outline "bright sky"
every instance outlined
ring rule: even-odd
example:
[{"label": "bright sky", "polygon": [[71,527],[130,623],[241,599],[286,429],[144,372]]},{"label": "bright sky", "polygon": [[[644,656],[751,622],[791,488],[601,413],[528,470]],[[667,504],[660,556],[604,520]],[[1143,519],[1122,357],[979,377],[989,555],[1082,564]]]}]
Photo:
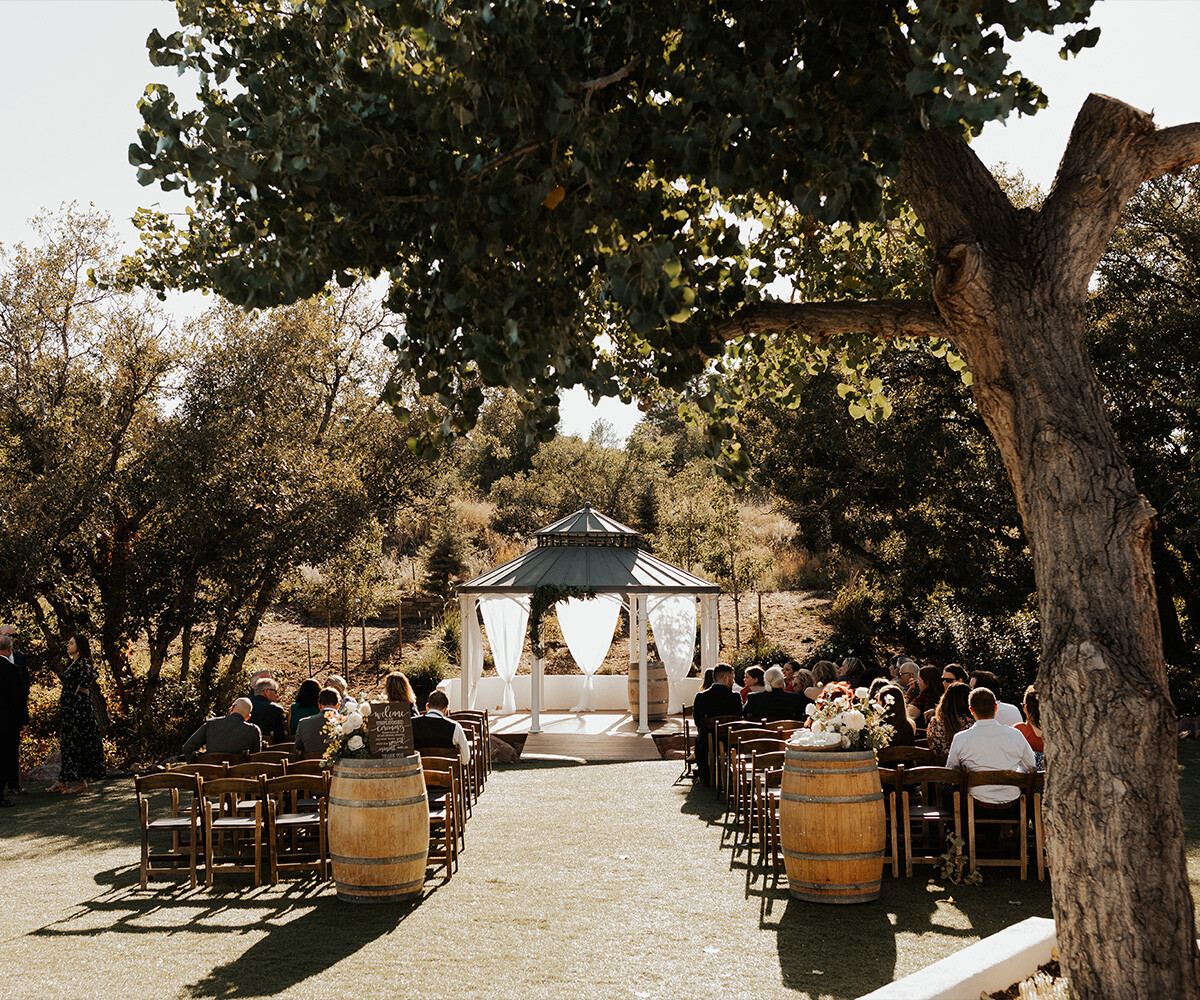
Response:
[{"label": "bright sky", "polygon": [[[0,129],[6,152],[0,159],[0,244],[11,245],[33,238],[25,222],[40,211],[67,202],[92,203],[113,216],[120,234],[132,241],[135,232],[129,220],[137,206],[157,203],[177,211],[183,202],[138,185],[125,153],[141,121],[135,106],[147,82],[174,82],[174,73],[149,66],[143,43],[152,27],[165,34],[177,25],[173,5],[165,0],[0,0]],[[1067,62],[1056,58],[1057,42],[1037,34],[1013,47],[1015,65],[1047,90],[1050,107],[1033,117],[990,126],[975,146],[986,164],[1004,161],[1043,187],[1050,185],[1074,118],[1087,93],[1100,91],[1154,113],[1160,126],[1200,119],[1200,94],[1195,45],[1200,36],[1200,0],[1098,0],[1092,22],[1103,29],[1098,46]],[[577,391],[562,402],[563,431],[585,435],[596,417],[607,419],[624,438],[637,420],[638,411],[609,399],[597,410]]]}]

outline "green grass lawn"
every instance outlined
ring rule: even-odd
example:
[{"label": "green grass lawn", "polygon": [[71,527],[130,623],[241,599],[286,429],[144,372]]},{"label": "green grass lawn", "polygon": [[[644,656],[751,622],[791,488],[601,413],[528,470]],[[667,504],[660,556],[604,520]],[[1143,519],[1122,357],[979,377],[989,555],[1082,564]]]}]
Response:
[{"label": "green grass lawn", "polygon": [[[109,780],[95,794],[72,798],[33,793],[0,814],[0,876],[6,908],[0,931],[0,960],[9,971],[2,995],[14,998],[99,997],[356,997],[487,998],[856,997],[1030,915],[1050,915],[1049,886],[991,871],[980,888],[886,877],[881,901],[857,906],[824,906],[793,901],[734,854],[710,792],[672,785],[680,764],[665,762],[579,766],[518,766],[495,772],[469,823],[460,872],[447,883],[431,881],[417,906],[356,906],[339,902],[331,889],[304,882],[255,889],[240,877],[224,877],[211,892],[155,883],[144,893],[137,885],[138,842],[131,781]],[[1181,746],[1190,874],[1200,879],[1200,744]]]}]

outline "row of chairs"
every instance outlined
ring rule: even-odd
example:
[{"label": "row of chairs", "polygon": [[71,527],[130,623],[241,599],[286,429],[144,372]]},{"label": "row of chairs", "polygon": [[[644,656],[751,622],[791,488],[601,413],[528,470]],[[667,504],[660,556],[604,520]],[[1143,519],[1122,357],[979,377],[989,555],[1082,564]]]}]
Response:
[{"label": "row of chairs", "polygon": [[[887,819],[887,852],[884,864],[896,875],[912,876],[914,864],[944,864],[946,853],[958,854],[966,845],[968,870],[973,872],[984,866],[1009,866],[1019,869],[1022,880],[1028,875],[1031,846],[1039,880],[1045,877],[1045,840],[1041,805],[1044,787],[1044,772],[969,772],[944,768],[945,757],[925,747],[893,747],[877,751]],[[735,850],[747,849],[752,856],[757,848],[759,866],[778,875],[783,865],[779,834],[779,807],[786,739],[804,724],[797,719],[758,723],[729,716],[706,720],[706,734],[711,783],[726,805],[725,823],[735,831]],[[982,785],[1008,785],[1018,791],[1012,810],[1002,815],[979,804],[969,790]],[[984,832],[992,827],[1011,833],[1010,837],[990,837]],[[685,749],[684,778],[696,764]],[[685,736],[690,744],[690,728],[685,717]],[[1000,849],[984,851],[984,843]]]},{"label": "row of chairs", "polygon": [[[164,774],[139,777],[136,783],[142,842],[141,884],[144,889],[150,878],[176,878],[186,874],[194,888],[202,855],[207,885],[221,871],[254,874],[255,885],[260,885],[264,854],[271,884],[277,883],[280,873],[315,872],[323,881],[329,877],[327,834],[329,771],[322,769],[319,756],[292,761],[288,752],[265,751],[252,755],[204,754],[194,763],[176,765]],[[456,747],[427,748],[420,751],[425,782],[430,801],[430,864],[443,868],[447,878],[457,870],[459,853],[465,848],[465,825],[492,769],[489,720],[486,711],[456,713],[471,747],[465,766]],[[150,849],[151,834],[170,834],[171,850],[154,853]],[[152,814],[150,793],[165,791],[166,805]]]},{"label": "row of chairs", "polygon": [[[216,765],[190,765],[134,779],[142,843],[140,879],[143,890],[151,878],[175,878],[186,872],[190,885],[195,888],[201,853],[208,887],[218,872],[252,873],[256,887],[261,884],[265,849],[270,884],[278,883],[280,872],[312,871],[327,879],[327,818],[328,776],[323,774],[307,774],[204,777],[194,769]],[[155,852],[151,847],[151,835],[166,834],[171,838],[171,850]],[[152,796],[156,792],[167,792],[166,808],[153,809]]]}]

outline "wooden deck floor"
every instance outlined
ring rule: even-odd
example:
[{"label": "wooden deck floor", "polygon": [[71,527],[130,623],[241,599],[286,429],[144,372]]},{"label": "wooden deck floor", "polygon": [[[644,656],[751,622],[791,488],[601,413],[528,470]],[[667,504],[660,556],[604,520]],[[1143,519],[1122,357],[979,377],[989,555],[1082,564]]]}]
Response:
[{"label": "wooden deck floor", "polygon": [[674,735],[682,732],[682,720],[677,716],[650,722],[652,734],[637,734],[637,722],[627,713],[610,712],[568,713],[541,713],[540,719],[541,733],[529,733],[531,721],[530,713],[518,713],[508,716],[493,716],[490,721],[493,734],[528,733],[522,753],[522,759],[558,759],[583,762],[650,761],[661,759],[652,735]]}]

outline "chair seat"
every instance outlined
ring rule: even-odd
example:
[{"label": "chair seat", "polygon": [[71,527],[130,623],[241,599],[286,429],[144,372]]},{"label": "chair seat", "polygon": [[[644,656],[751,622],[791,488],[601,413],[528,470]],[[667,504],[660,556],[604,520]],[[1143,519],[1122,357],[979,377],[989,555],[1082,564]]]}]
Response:
[{"label": "chair seat", "polygon": [[178,816],[180,817],[158,818],[151,820],[146,824],[148,829],[161,830],[185,830],[190,828],[192,824],[191,818],[186,816]]}]

